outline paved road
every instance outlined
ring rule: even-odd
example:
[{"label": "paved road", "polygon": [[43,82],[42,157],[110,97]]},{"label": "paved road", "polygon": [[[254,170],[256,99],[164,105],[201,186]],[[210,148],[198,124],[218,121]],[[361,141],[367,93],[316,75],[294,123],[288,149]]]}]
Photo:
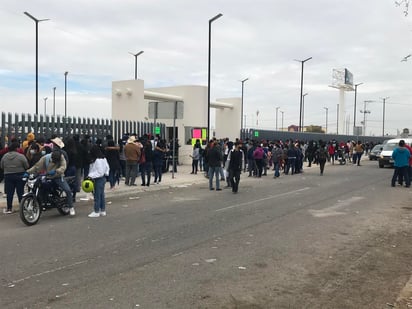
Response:
[{"label": "paved road", "polygon": [[55,212],[46,212],[37,226],[25,227],[16,215],[0,216],[0,276],[2,284],[0,299],[0,308],[269,308],[387,308],[387,304],[394,305],[412,270],[410,263],[412,257],[410,220],[411,190],[400,187],[390,188],[391,169],[379,169],[376,162],[363,161],[361,166],[327,165],[324,177],[319,175],[318,167],[306,168],[304,174],[283,176],[277,180],[269,176],[258,179],[242,176],[239,194],[232,194],[230,190],[210,191],[203,175],[190,175],[186,167],[181,167],[174,180],[167,174],[162,185],[145,188],[119,188],[116,193],[108,193],[108,217],[93,219],[86,217],[92,208],[92,201],[77,201],[75,218],[61,217]]}]

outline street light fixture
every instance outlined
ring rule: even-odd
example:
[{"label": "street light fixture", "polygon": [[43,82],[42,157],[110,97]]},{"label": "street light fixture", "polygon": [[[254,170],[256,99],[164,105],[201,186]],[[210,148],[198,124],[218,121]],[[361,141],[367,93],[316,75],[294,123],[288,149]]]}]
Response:
[{"label": "street light fixture", "polygon": [[366,136],[366,114],[370,114],[371,112],[370,110],[366,110],[366,104],[368,103],[375,102],[372,100],[365,100],[364,103],[364,109],[359,111],[361,112],[359,113],[363,113],[364,117],[363,122],[363,136]]},{"label": "street light fixture", "polygon": [[46,117],[46,102],[48,98],[49,97],[44,97],[44,117]]},{"label": "street light fixture", "polygon": [[325,109],[326,113],[326,120],[325,133],[327,133],[328,123],[328,108],[326,107],[322,107]]},{"label": "street light fixture", "polygon": [[208,51],[208,93],[207,118],[208,116],[207,123],[208,121],[207,130],[207,142],[209,142],[210,130],[210,89],[211,69],[211,26],[214,21],[223,16],[223,14],[219,13],[219,14],[215,16],[209,20],[209,32]]},{"label": "street light fixture", "polygon": [[276,132],[278,129],[278,111],[280,107],[276,107]]},{"label": "street light fixture", "polygon": [[355,135],[356,123],[356,113],[357,97],[357,87],[363,84],[364,83],[360,83],[353,85],[355,86],[355,90],[354,107],[354,120],[353,131],[353,135]]},{"label": "street light fixture", "polygon": [[36,116],[38,113],[38,23],[40,22],[50,20],[48,19],[38,19],[33,16],[27,12],[25,12],[23,13],[35,22],[36,41],[36,50],[35,48],[36,54],[35,53],[36,60]]},{"label": "street light fixture", "polygon": [[312,57],[310,57],[304,60],[299,60],[293,59],[296,61],[301,62],[301,83],[300,100],[300,106],[299,123],[299,132],[303,131],[302,130],[302,111],[303,107],[302,103],[303,95],[303,75],[304,63],[312,59]]},{"label": "street light fixture", "polygon": [[244,83],[250,78],[245,78],[247,79],[241,80],[242,85],[241,102],[241,130],[243,130],[243,114],[244,98]]},{"label": "street light fixture", "polygon": [[300,131],[303,131],[304,127],[304,106],[305,96],[309,94],[307,93],[306,93],[302,95],[302,120],[301,119],[302,130]]},{"label": "street light fixture", "polygon": [[137,57],[145,52],[143,51],[141,51],[135,54],[130,52],[128,53],[132,55],[135,57],[135,80],[137,80]]},{"label": "street light fixture", "polygon": [[67,70],[64,74],[65,78],[65,119],[67,116],[67,77],[68,73]]},{"label": "street light fixture", "polygon": [[385,136],[384,132],[385,126],[385,110],[386,100],[390,98],[388,97],[384,97],[386,98],[382,98],[383,102],[383,115],[382,130],[382,136]]},{"label": "street light fixture", "polygon": [[55,116],[55,99],[56,87],[53,87],[53,116]]}]

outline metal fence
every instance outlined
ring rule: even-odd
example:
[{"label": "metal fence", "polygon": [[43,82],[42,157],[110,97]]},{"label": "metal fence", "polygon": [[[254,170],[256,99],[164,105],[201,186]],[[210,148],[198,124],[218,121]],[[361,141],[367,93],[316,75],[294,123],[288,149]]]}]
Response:
[{"label": "metal fence", "polygon": [[31,132],[35,134],[36,138],[41,137],[47,139],[56,136],[63,138],[75,135],[81,135],[79,136],[89,135],[92,140],[103,139],[108,135],[112,135],[115,141],[119,140],[125,133],[135,133],[139,136],[146,134],[158,135],[162,138],[165,138],[166,127],[165,124],[157,123],[134,121],[115,120],[90,118],[51,116],[19,114],[14,114],[2,112],[1,116],[0,131],[0,140],[3,145],[12,138],[16,138],[22,141],[26,139],[27,134]]},{"label": "metal fence", "polygon": [[339,142],[343,141],[345,142],[350,140],[357,141],[368,142],[381,143],[385,140],[390,139],[395,137],[391,136],[363,136],[347,135],[327,134],[323,133],[301,132],[279,131],[271,130],[249,129],[242,129],[241,132],[241,139],[268,140],[272,141],[277,140],[282,140],[284,141],[288,139],[290,140],[311,141],[309,140],[320,141],[318,140],[328,141],[335,140]]}]

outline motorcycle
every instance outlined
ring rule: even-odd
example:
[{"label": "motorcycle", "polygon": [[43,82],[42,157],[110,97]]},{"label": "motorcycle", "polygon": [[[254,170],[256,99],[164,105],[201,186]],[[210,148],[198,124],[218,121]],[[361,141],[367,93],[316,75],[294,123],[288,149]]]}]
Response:
[{"label": "motorcycle", "polygon": [[[70,213],[70,209],[67,204],[65,192],[51,179],[44,175],[39,174],[38,176],[31,175],[22,179],[26,182],[27,191],[23,196],[20,203],[20,207],[19,211],[21,220],[27,225],[29,226],[37,224],[41,216],[42,211],[46,211],[55,207],[61,215],[67,215]],[[76,176],[65,177],[65,179],[71,188],[72,188],[76,180]]]},{"label": "motorcycle", "polygon": [[344,165],[346,164],[346,160],[345,151],[344,147],[342,147],[338,149],[337,154],[337,158],[340,164],[340,165]]}]

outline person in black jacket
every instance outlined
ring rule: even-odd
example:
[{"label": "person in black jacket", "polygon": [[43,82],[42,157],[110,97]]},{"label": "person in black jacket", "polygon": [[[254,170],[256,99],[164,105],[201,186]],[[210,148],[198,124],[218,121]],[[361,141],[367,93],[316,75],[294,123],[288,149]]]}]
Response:
[{"label": "person in black jacket", "polygon": [[217,141],[218,140],[214,140],[212,146],[208,151],[206,155],[206,157],[208,164],[209,168],[208,172],[209,178],[209,188],[210,190],[214,190],[213,185],[213,178],[215,175],[216,179],[216,191],[221,191],[220,184],[220,171],[222,163],[222,153]]},{"label": "person in black jacket", "polygon": [[144,142],[142,152],[144,152],[145,160],[145,162],[140,163],[140,170],[141,174],[142,186],[150,186],[151,174],[153,166],[153,153],[152,144],[150,140],[146,139]]},{"label": "person in black jacket", "polygon": [[240,142],[236,142],[235,145],[235,149],[231,150],[228,155],[228,159],[229,163],[228,167],[229,173],[229,177],[233,193],[237,193],[240,180],[240,176],[242,169],[242,162],[243,156],[242,145]]}]

